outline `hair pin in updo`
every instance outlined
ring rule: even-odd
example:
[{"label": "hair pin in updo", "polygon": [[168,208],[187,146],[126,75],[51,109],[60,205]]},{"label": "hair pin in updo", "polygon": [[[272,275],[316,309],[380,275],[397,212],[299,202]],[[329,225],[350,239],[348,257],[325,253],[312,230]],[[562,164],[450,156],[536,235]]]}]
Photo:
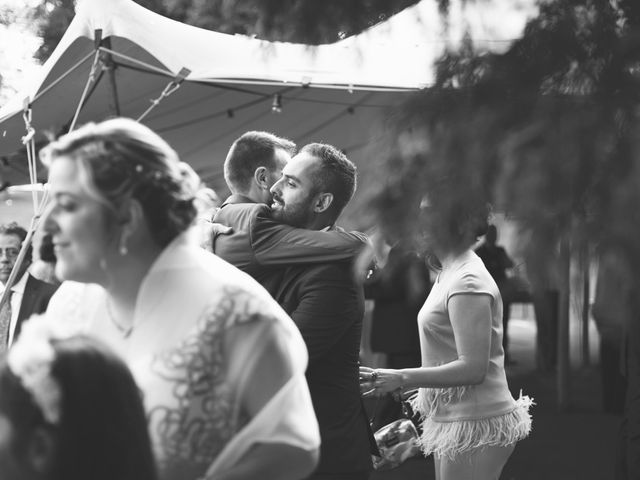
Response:
[{"label": "hair pin in updo", "polygon": [[142,165],[141,164],[137,164],[135,167],[135,172],[138,173],[142,173],[144,169]]}]

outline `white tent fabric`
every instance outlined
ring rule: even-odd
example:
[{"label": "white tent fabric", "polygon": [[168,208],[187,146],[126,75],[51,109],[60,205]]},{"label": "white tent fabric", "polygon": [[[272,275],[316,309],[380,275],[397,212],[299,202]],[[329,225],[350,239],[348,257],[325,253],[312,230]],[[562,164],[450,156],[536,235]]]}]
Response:
[{"label": "white tent fabric", "polygon": [[[60,134],[68,128],[89,76],[94,55],[96,30],[102,30],[100,65],[78,120],[78,124],[118,114],[138,118],[183,67],[191,70],[183,85],[154,109],[143,121],[162,134],[195,169],[215,188],[222,188],[221,165],[230,143],[247,129],[264,129],[291,138],[301,144],[314,140],[327,141],[352,153],[368,142],[364,127],[371,123],[372,114],[398,102],[407,91],[419,88],[431,81],[424,44],[414,44],[393,55],[393,45],[376,39],[385,35],[369,35],[368,51],[362,49],[362,38],[354,37],[334,44],[311,48],[305,45],[271,42],[199,29],[166,18],[149,11],[129,0],[84,0],[78,5],[77,14],[60,43],[46,63],[31,89],[0,110],[0,155],[10,157],[21,149],[20,139],[25,133],[22,115],[23,99],[28,96],[31,102],[38,141],[43,142],[45,133]],[[281,94],[282,113],[271,112],[274,94]],[[408,57],[422,61],[405,61]]]},{"label": "white tent fabric", "polygon": [[[376,173],[365,174],[371,152],[380,152],[384,139],[373,126],[378,125],[388,108],[406,100],[411,93],[433,83],[432,62],[442,52],[441,25],[435,2],[423,2],[356,36],[331,44],[314,47],[223,34],[186,25],[166,18],[147,10],[130,0],[81,0],[77,7],[77,14],[61,41],[30,86],[0,110],[0,176],[13,185],[28,181],[25,151],[20,140],[26,134],[22,108],[26,98],[31,108],[36,144],[45,144],[48,136],[64,134],[73,123],[74,115],[86,88],[86,94],[75,125],[119,115],[137,118],[145,112],[168,84],[184,68],[190,70],[186,80],[170,95],[157,104],[142,121],[162,135],[211,187],[225,195],[222,166],[228,148],[235,138],[249,130],[265,130],[290,138],[300,145],[314,141],[330,143],[343,150],[359,167],[365,183]],[[276,94],[282,106],[280,114],[271,110]],[[92,80],[88,83],[95,58],[99,59]]]}]

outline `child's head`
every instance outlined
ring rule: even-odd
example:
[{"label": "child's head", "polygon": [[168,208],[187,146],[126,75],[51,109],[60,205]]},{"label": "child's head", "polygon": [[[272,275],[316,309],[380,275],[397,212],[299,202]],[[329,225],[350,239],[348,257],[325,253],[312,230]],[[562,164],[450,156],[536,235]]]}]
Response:
[{"label": "child's head", "polygon": [[3,480],[27,480],[31,479],[62,480],[88,479],[97,480],[151,480],[156,478],[155,469],[141,395],[127,366],[113,353],[100,342],[85,336],[58,338],[44,319],[37,318],[25,323],[21,334],[0,366],[0,470]]}]

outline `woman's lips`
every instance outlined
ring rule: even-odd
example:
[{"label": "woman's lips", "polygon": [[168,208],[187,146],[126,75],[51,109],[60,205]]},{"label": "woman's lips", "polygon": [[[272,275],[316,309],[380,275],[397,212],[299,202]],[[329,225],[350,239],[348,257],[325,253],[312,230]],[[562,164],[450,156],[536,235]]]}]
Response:
[{"label": "woman's lips", "polygon": [[66,243],[60,243],[54,242],[53,245],[55,254],[66,248],[70,244]]}]

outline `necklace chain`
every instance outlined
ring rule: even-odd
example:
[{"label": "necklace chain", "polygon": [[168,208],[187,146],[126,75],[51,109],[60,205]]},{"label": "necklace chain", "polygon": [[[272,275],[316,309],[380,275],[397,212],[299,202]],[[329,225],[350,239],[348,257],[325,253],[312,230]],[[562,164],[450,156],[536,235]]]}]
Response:
[{"label": "necklace chain", "polygon": [[124,338],[128,338],[131,334],[134,328],[134,324],[126,326],[122,325],[116,318],[112,309],[111,303],[108,298],[105,298],[107,316],[111,322],[116,328],[123,336]]}]

